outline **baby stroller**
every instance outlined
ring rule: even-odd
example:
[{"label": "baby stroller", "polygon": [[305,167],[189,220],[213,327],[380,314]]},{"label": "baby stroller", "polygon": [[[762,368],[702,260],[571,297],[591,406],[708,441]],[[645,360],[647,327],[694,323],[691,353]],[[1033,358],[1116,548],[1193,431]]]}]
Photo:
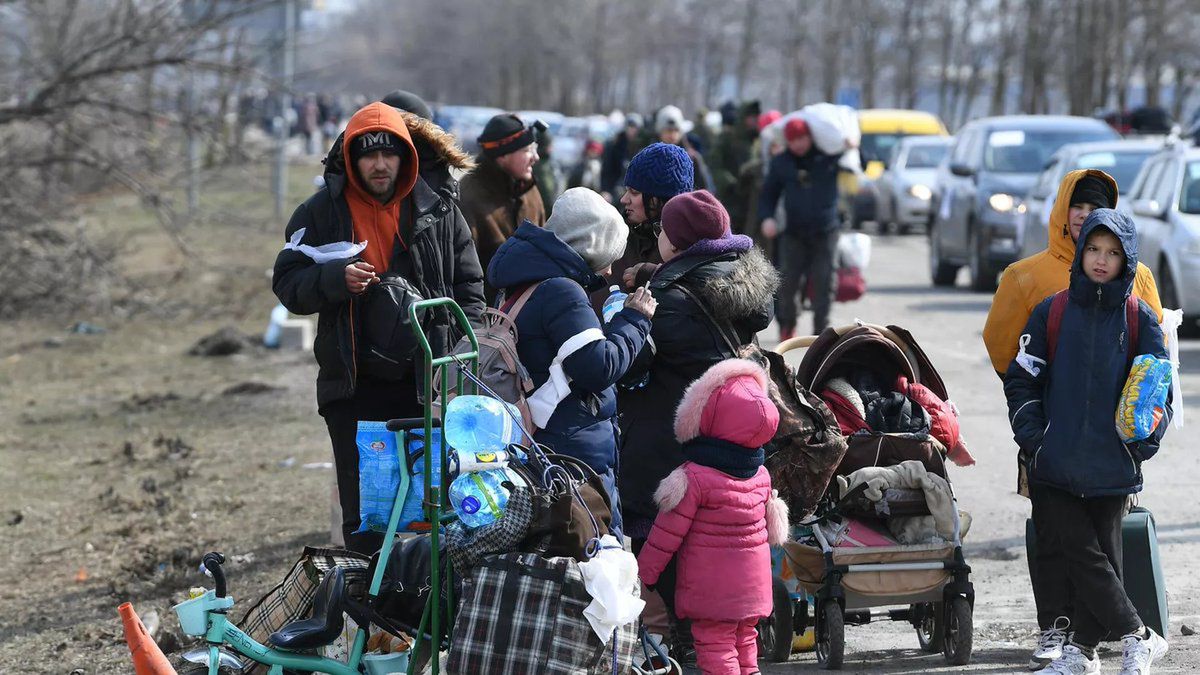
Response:
[{"label": "baby stroller", "polygon": [[[974,594],[961,544],[963,525],[945,471],[946,446],[931,434],[891,433],[862,430],[846,436],[849,447],[814,514],[793,527],[793,540],[783,544],[786,562],[801,589],[810,595],[818,663],[825,669],[840,669],[844,658],[846,625],[863,625],[875,620],[908,621],[915,628],[921,648],[929,652],[941,651],[949,665],[964,665],[970,661]],[[925,353],[902,327],[861,324],[827,330],[817,337],[795,337],[777,346],[776,353],[808,349],[794,374],[799,385],[812,392],[824,392],[831,381],[868,369],[880,381],[919,384],[943,402],[948,401],[944,384]],[[939,534],[926,543],[903,542],[844,537],[853,518],[883,522],[933,522],[931,490],[933,485],[944,486],[945,497],[937,505]],[[909,474],[938,477],[922,479],[928,490],[889,486],[864,480],[855,484],[857,471],[864,468],[872,476],[902,459],[916,459],[920,462],[903,462]],[[806,603],[799,603],[792,618],[794,632],[801,633],[810,619]],[[965,456],[965,445],[955,449]],[[915,402],[909,409],[918,416]]]}]

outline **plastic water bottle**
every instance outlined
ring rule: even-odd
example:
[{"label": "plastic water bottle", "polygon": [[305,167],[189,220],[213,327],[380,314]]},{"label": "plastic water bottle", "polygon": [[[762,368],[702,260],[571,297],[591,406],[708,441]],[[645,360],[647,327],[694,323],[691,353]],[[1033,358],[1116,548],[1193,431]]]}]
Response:
[{"label": "plastic water bottle", "polygon": [[480,452],[475,452],[451,450],[449,454],[449,470],[451,475],[459,475],[474,472],[506,468],[515,455],[516,459],[522,462],[527,459],[525,453],[517,449],[514,453],[507,450]]},{"label": "plastic water bottle", "polygon": [[624,308],[625,301],[629,295],[621,291],[618,285],[612,285],[610,288],[610,295],[603,304],[602,311],[603,321],[606,323],[610,322],[613,317]]},{"label": "plastic water bottle", "polygon": [[280,303],[271,312],[268,326],[263,337],[263,345],[268,348],[273,349],[278,348],[280,344],[280,338],[283,322],[288,319],[289,313],[286,307]]},{"label": "plastic water bottle", "polygon": [[501,484],[507,481],[517,484],[519,479],[506,468],[501,468],[462,474],[451,483],[449,493],[450,502],[462,523],[470,530],[493,523],[502,516],[507,505],[510,491]]},{"label": "plastic water bottle", "polygon": [[490,397],[478,395],[460,395],[451,400],[445,410],[443,428],[448,444],[459,452],[466,453],[495,452],[505,450],[509,444],[520,442],[522,434],[516,421],[521,419],[519,409],[515,406]]}]

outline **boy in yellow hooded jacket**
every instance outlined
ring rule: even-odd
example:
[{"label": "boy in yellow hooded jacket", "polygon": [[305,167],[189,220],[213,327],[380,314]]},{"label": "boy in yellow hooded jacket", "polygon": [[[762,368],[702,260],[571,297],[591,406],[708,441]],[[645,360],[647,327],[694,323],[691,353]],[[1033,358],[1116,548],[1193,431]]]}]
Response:
[{"label": "boy in yellow hooded jacket", "polygon": [[[1009,265],[1003,273],[983,330],[983,338],[994,369],[1002,378],[1017,353],[1018,339],[1034,308],[1047,297],[1068,287],[1070,266],[1075,253],[1077,237],[1083,222],[1094,208],[1117,208],[1117,183],[1111,176],[1101,170],[1085,169],[1068,172],[1061,182],[1048,224],[1049,242],[1046,250]],[[1154,277],[1149,268],[1139,262],[1132,293],[1150,305],[1161,323],[1162,308]]]},{"label": "boy in yellow hooded jacket", "polygon": [[[1048,224],[1049,243],[1046,250],[1009,265],[1002,275],[983,329],[983,337],[993,367],[1002,378],[1017,354],[1019,338],[1034,309],[1047,297],[1067,288],[1070,282],[1070,267],[1076,252],[1076,242],[1086,217],[1096,208],[1115,208],[1118,196],[1117,183],[1109,174],[1095,169],[1070,171],[1061,181]],[[1038,575],[1043,577],[1035,587],[1035,603],[1041,636],[1029,664],[1031,668],[1040,668],[1061,656],[1069,625],[1065,618],[1072,615],[1072,590],[1067,561],[1062,551],[1039,545],[1035,565]],[[1138,262],[1132,294],[1147,302],[1161,323],[1162,309],[1155,281],[1149,268]],[[1019,461],[1018,491],[1034,500],[1042,498],[1038,490],[1031,491]]]}]

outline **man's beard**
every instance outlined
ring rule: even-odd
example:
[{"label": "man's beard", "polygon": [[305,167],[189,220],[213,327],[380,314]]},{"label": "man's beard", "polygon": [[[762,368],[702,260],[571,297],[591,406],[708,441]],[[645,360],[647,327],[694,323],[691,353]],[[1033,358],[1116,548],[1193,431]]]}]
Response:
[{"label": "man's beard", "polygon": [[388,201],[394,194],[399,176],[391,178],[385,188],[381,190],[377,190],[374,183],[369,180],[364,181],[366,191],[373,197],[383,202]]}]

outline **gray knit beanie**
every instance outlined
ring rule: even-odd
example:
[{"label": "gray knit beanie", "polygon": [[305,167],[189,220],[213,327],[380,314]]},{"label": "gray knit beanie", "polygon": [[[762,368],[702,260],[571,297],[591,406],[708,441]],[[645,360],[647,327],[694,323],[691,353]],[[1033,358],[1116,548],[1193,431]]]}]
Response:
[{"label": "gray knit beanie", "polygon": [[576,187],[567,190],[554,201],[552,213],[543,226],[578,253],[593,272],[605,269],[622,256],[625,250],[628,234],[628,227],[620,213],[596,192],[588,188]]}]

